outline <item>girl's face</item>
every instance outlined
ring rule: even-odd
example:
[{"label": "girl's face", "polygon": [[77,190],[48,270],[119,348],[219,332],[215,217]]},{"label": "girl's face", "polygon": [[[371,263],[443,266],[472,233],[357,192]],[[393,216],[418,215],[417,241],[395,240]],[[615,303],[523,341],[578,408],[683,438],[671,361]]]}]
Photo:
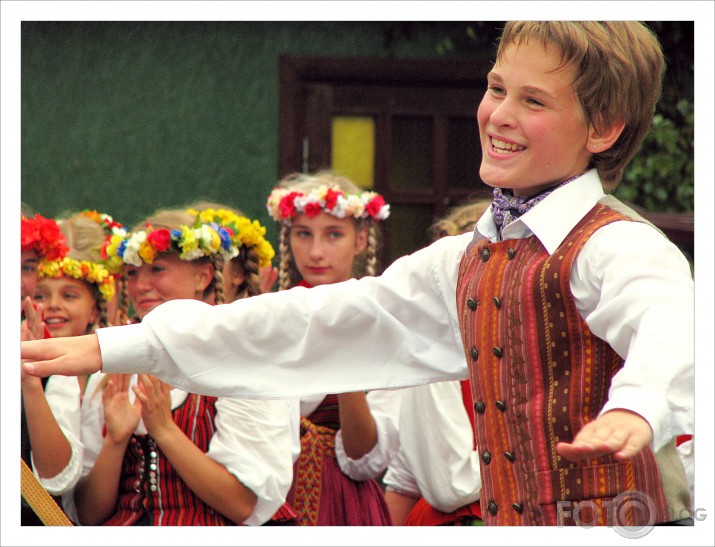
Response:
[{"label": "girl's face", "polygon": [[543,45],[535,39],[527,43],[506,46],[502,60],[497,62],[488,76],[488,87],[477,113],[483,157],[480,169],[481,180],[492,186],[512,189],[515,196],[529,196],[585,171],[592,155],[589,151],[591,131],[573,88],[575,69],[572,65],[559,69],[560,55],[555,47]]},{"label": "girl's face", "polygon": [[87,334],[88,327],[97,321],[99,317],[95,295],[86,282],[81,280],[66,277],[56,278],[43,278],[38,281],[34,297],[35,301],[44,305],[44,318],[46,326],[52,337],[60,337],[77,336]]},{"label": "girl's face", "polygon": [[21,251],[21,304],[25,297],[34,295],[38,281],[38,276],[37,272],[38,266],[38,259],[37,250],[33,249]]},{"label": "girl's face", "polygon": [[344,281],[351,278],[354,258],[365,250],[367,243],[367,228],[356,231],[355,223],[352,218],[340,219],[322,211],[318,216],[310,218],[304,214],[297,215],[293,222],[290,233],[290,245],[294,261],[304,281],[313,286]]},{"label": "girl's face", "polygon": [[201,299],[203,292],[211,282],[213,274],[213,265],[201,262],[181,260],[175,253],[157,257],[152,264],[143,263],[140,267],[126,265],[125,270],[128,294],[138,317],[142,318],[161,303],[176,299]]}]

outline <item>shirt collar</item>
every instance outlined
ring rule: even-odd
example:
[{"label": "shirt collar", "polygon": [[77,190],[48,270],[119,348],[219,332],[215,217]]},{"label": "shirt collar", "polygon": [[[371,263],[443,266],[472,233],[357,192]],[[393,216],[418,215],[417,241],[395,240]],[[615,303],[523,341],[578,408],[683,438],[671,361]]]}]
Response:
[{"label": "shirt collar", "polygon": [[[602,185],[596,169],[592,169],[580,177],[551,193],[529,211],[508,225],[504,230],[503,236],[504,240],[523,238],[535,235],[541,242],[549,254],[553,253],[576,225],[586,214],[604,195]],[[493,242],[498,241],[498,232],[491,209],[487,209],[475,227],[475,239],[486,238]]]}]

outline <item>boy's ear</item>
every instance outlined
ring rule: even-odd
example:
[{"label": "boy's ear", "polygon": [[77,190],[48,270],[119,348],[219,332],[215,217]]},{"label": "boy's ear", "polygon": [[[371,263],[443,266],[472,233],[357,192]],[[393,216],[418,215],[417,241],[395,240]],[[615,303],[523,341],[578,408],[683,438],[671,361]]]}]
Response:
[{"label": "boy's ear", "polygon": [[603,152],[608,149],[614,144],[621,134],[625,126],[625,120],[618,120],[608,127],[604,128],[599,127],[603,124],[593,123],[589,126],[589,130],[587,144],[588,151],[593,154]]}]

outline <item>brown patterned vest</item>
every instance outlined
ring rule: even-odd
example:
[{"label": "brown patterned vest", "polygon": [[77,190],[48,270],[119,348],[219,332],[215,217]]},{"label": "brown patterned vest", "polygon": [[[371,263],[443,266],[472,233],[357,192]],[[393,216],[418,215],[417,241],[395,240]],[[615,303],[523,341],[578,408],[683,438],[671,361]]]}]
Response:
[{"label": "brown patterned vest", "polygon": [[[624,363],[606,342],[593,335],[579,314],[570,290],[570,273],[576,256],[591,235],[606,224],[636,217],[616,210],[625,208],[613,198],[606,197],[576,226],[553,255],[549,255],[536,237],[491,243],[484,239],[471,245],[461,262],[457,292],[459,321],[473,392],[477,449],[481,454],[482,491],[480,496],[484,521],[491,525],[572,525],[577,523],[605,525],[644,525],[685,518],[690,503],[685,476],[672,442],[656,455],[648,448],[626,462],[617,462],[610,456],[574,463],[559,457],[555,448],[558,441],[570,441],[585,423],[595,419],[607,400],[611,379]],[[636,491],[625,504],[625,491]],[[618,521],[614,522],[613,511],[618,509]]]},{"label": "brown patterned vest", "polygon": [[[125,453],[120,482],[116,512],[103,525],[131,525],[141,520],[155,526],[234,525],[234,523],[203,502],[186,484],[149,435],[133,435]],[[172,412],[174,420],[179,426],[204,453],[208,451],[210,441],[215,431],[216,397],[189,394],[185,401]]]}]

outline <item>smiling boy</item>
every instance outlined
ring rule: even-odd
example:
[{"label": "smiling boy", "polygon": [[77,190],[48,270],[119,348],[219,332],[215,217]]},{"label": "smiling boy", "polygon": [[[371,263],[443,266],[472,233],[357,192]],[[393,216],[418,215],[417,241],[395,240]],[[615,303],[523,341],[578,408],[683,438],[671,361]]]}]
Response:
[{"label": "smiling boy", "polygon": [[[486,524],[545,525],[574,524],[572,509],[586,501],[596,512],[594,523],[639,525],[668,522],[690,504],[683,471],[674,451],[674,436],[693,432],[693,284],[687,259],[655,228],[609,195],[648,129],[659,96],[664,66],[662,51],[652,31],[638,22],[509,22],[504,29],[487,90],[477,113],[483,155],[480,178],[495,188],[492,208],[479,220],[474,234],[442,238],[431,246],[395,262],[382,276],[310,289],[263,295],[239,304],[211,308],[187,301],[163,304],[138,325],[100,330],[97,337],[23,344],[22,358],[38,361],[24,365],[31,374],[80,373],[100,369],[115,372],[150,372],[186,389],[218,395],[271,397],[398,387],[470,377],[475,405],[475,425],[483,482],[480,498]],[[644,494],[653,504],[629,504],[617,523],[607,505],[633,489]],[[345,367],[335,367],[335,352],[345,355]],[[218,363],[211,371],[202,367],[205,362]]]}]

